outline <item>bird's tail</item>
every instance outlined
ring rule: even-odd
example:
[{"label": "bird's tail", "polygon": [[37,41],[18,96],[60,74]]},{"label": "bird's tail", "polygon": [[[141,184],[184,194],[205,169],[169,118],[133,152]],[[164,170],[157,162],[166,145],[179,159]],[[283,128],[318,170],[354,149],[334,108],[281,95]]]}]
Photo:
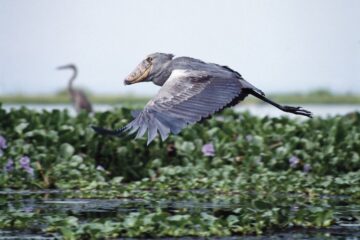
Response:
[{"label": "bird's tail", "polygon": [[104,135],[117,136],[118,136],[122,133],[127,129],[125,125],[124,127],[118,129],[112,130],[107,129],[100,127],[95,126],[91,126],[91,127],[96,133]]}]

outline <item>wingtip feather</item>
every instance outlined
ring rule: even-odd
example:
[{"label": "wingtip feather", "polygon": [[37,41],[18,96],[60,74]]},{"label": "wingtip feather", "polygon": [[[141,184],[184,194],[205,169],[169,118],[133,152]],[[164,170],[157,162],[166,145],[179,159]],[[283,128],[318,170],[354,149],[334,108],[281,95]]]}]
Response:
[{"label": "wingtip feather", "polygon": [[115,130],[112,130],[96,126],[91,126],[92,129],[97,133],[103,135],[117,136],[119,135],[126,130],[126,126]]}]

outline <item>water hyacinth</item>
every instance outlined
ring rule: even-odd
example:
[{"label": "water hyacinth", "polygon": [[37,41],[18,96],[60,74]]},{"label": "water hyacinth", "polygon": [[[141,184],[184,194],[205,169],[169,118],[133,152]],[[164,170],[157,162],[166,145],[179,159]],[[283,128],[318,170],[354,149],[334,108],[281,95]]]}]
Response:
[{"label": "water hyacinth", "polygon": [[105,171],[104,167],[103,167],[100,165],[99,164],[96,168],[96,170],[101,171]]},{"label": "water hyacinth", "polygon": [[30,206],[27,206],[23,208],[22,211],[27,213],[31,213],[34,212],[34,207]]},{"label": "water hyacinth", "polygon": [[312,168],[310,164],[304,164],[303,171],[306,173],[310,172]]},{"label": "water hyacinth", "polygon": [[12,159],[8,159],[8,160],[5,166],[5,172],[6,172],[8,173],[13,171],[14,169],[14,161]]},{"label": "water hyacinth", "polygon": [[263,162],[262,163],[262,158],[260,155],[255,161],[255,162],[257,165],[261,165]]},{"label": "water hyacinth", "polygon": [[292,212],[298,212],[300,208],[299,207],[297,204],[295,204],[290,207],[292,208],[290,208]]},{"label": "water hyacinth", "polygon": [[19,160],[21,168],[25,170],[29,175],[33,176],[34,174],[34,170],[30,165],[30,158],[26,156],[24,156]]},{"label": "water hyacinth", "polygon": [[254,137],[251,135],[249,134],[245,136],[246,141],[249,142],[253,141]]},{"label": "water hyacinth", "polygon": [[215,152],[214,145],[212,143],[208,143],[208,144],[203,145],[202,150],[203,155],[206,156],[215,156]]},{"label": "water hyacinth", "polygon": [[19,163],[20,161],[20,165],[22,168],[26,168],[29,167],[30,162],[30,158],[26,156],[22,156],[24,157],[20,158]]},{"label": "water hyacinth", "polygon": [[294,156],[291,156],[289,159],[290,167],[292,168],[296,168],[300,161],[298,157]]},{"label": "water hyacinth", "polygon": [[7,144],[6,139],[2,136],[0,134],[0,157],[3,156],[3,149],[6,149],[7,148]]}]

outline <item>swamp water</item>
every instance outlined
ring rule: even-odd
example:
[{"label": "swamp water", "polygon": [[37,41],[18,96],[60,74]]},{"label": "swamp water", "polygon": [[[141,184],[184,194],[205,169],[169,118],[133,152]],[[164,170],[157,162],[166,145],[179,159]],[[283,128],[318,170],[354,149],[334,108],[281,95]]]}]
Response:
[{"label": "swamp water", "polygon": [[[33,214],[34,218],[40,217],[53,216],[63,217],[74,216],[78,218],[80,222],[88,222],[95,219],[110,219],[115,216],[124,215],[144,209],[154,210],[160,208],[163,210],[171,212],[180,209],[188,209],[189,212],[210,211],[216,210],[224,211],[231,209],[242,207],[241,203],[231,200],[237,193],[231,194],[228,201],[225,195],[222,201],[203,201],[182,199],[178,201],[165,199],[153,201],[139,198],[102,199],[90,198],[73,198],[80,192],[74,191],[68,191],[66,192],[54,190],[28,191],[12,191],[0,191],[0,210],[5,211],[9,210],[19,212],[17,218],[21,219],[21,214]],[[253,240],[272,239],[338,239],[355,240],[360,239],[360,206],[349,203],[347,196],[321,196],[320,198],[327,199],[334,212],[336,221],[335,224],[325,228],[290,228],[286,229],[269,231],[260,236],[243,236],[206,238],[209,239],[249,239]],[[41,231],[49,226],[42,221],[38,223],[28,227],[23,230],[0,229],[0,239],[61,239],[61,236],[55,233],[48,233]],[[187,192],[201,197],[203,195],[211,195],[213,191],[203,190],[196,190]],[[279,194],[279,201],[284,197],[290,198],[298,196]],[[180,239],[204,239],[198,238],[186,237]],[[137,239],[135,238],[117,238],[120,239]],[[293,211],[296,211],[296,206],[293,206]],[[174,195],[178,192],[174,190]],[[177,239],[175,238],[165,238],[168,239]]]},{"label": "swamp water", "polygon": [[[342,115],[357,111],[360,111],[360,105],[354,104],[343,104],[339,105],[331,104],[300,104],[303,108],[313,112],[314,116],[325,117],[329,116]],[[241,112],[246,111],[250,112],[252,115],[264,117],[264,116],[275,117],[285,116],[292,117],[298,117],[298,116],[286,113],[283,112],[270,105],[266,104],[239,104],[234,107],[235,111]],[[3,108],[9,111],[11,109],[18,109],[23,106],[38,111],[46,110],[47,111],[51,111],[54,109],[64,110],[67,109],[71,115],[77,115],[72,105],[68,104],[27,104],[23,105],[19,104],[4,104]],[[96,112],[111,111],[115,107],[122,107],[120,105],[95,104],[94,108]],[[295,106],[297,104],[291,104]]]}]

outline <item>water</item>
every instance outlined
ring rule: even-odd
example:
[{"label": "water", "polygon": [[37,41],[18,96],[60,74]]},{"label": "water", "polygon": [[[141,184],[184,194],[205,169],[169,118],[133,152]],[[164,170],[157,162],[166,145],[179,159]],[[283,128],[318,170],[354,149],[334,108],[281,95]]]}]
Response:
[{"label": "water", "polygon": [[[13,191],[0,191],[0,210],[8,209],[15,209],[22,212],[29,213],[35,213],[39,215],[46,216],[58,215],[63,216],[76,216],[82,222],[86,222],[96,218],[110,218],[119,214],[127,214],[142,208],[154,209],[159,207],[170,211],[185,208],[204,211],[215,209],[219,209],[223,210],[241,207],[235,203],[223,202],[199,202],[195,200],[170,200],[152,201],[141,199],[126,198],[118,199],[92,199],[70,198],[65,197],[71,192],[63,192],[55,190],[27,191]],[[360,219],[357,218],[360,212],[360,205],[343,205],[349,197],[345,196],[322,196],[322,198],[327,198],[335,211],[336,223],[330,227],[317,229],[293,228],[266,233],[262,236],[245,236],[217,238],[210,238],[222,240],[245,239],[257,240],[274,239],[336,239],[355,240],[360,239]],[[49,234],[39,231],[30,230],[20,231],[8,229],[4,230],[0,230],[0,239],[59,239],[59,235],[55,233]],[[195,194],[199,194],[208,195],[211,191],[204,190],[202,191],[196,191]],[[200,239],[202,238],[182,238],[184,239]],[[286,197],[294,197],[291,194]],[[75,190],[72,194],[76,194]]]},{"label": "water", "polygon": [[[360,105],[349,105],[315,104],[309,104],[307,105],[301,105],[303,108],[313,112],[314,116],[324,117],[338,115],[342,115],[356,111],[360,111]],[[263,117],[264,116],[277,117],[281,116],[298,117],[298,116],[291,114],[286,113],[281,111],[270,105],[266,104],[258,104],[254,105],[244,104],[239,104],[234,108],[238,111],[248,111],[254,115]],[[75,115],[76,113],[73,107],[69,104],[28,104],[24,105],[14,104],[4,104],[4,108],[7,110],[13,109],[17,109],[23,106],[39,111],[44,110],[50,111],[54,109],[58,109],[63,110],[67,108],[71,115]],[[101,112],[113,109],[115,107],[120,107],[120,105],[117,106],[105,104],[95,104],[94,107],[95,111]]]},{"label": "water", "polygon": [[[321,117],[325,117],[339,115],[344,115],[353,112],[360,111],[360,105],[335,105],[329,104],[331,105],[323,104],[310,104],[306,105],[300,105],[305,109],[311,111],[315,116]],[[272,106],[267,104],[260,104],[256,105],[238,105],[235,110],[242,111],[248,111],[254,115],[263,117],[264,116],[277,117],[281,116],[298,117],[298,116],[280,111]],[[295,103],[293,106],[297,106]]]}]

